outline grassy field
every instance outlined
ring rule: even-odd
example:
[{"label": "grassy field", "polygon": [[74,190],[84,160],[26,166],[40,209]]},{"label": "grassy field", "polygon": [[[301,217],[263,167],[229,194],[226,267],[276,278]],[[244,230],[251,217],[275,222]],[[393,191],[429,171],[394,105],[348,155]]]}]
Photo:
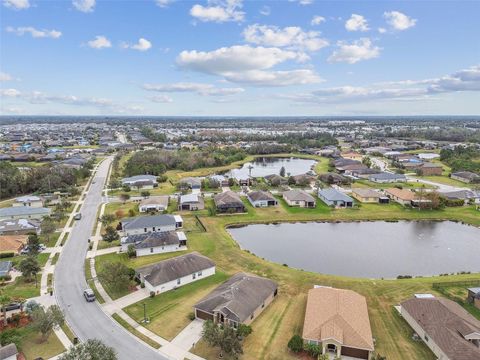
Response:
[{"label": "grassy field", "polygon": [[35,281],[27,282],[25,280],[22,276],[16,278],[14,282],[4,286],[1,286],[2,294],[15,298],[25,299],[38,296],[40,295],[40,283],[41,275],[37,274],[38,285],[39,286],[35,287]]},{"label": "grassy field", "polygon": [[115,312],[112,316],[116,321],[128,331],[141,340],[153,347],[157,349],[161,347],[161,345],[151,339],[140,332],[138,331],[123,319],[116,313]]},{"label": "grassy field", "polygon": [[46,341],[42,341],[39,334],[31,329],[28,325],[26,327],[19,329],[20,334],[21,338],[20,345],[20,350],[25,356],[26,360],[31,360],[41,358],[48,359],[53,357],[65,351],[65,349],[60,341],[55,334],[52,332]]},{"label": "grassy field", "polygon": [[454,179],[449,178],[451,177],[441,175],[443,176],[423,176],[421,177],[419,176],[415,178],[436,182],[442,184],[449,185],[457,187],[465,187],[465,188],[469,187],[469,184],[466,184]]}]

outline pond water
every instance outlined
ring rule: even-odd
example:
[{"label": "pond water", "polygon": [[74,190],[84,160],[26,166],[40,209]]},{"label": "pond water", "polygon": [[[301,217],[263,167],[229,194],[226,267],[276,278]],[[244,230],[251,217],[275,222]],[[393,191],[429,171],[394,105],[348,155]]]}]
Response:
[{"label": "pond water", "polygon": [[251,177],[262,177],[273,174],[279,174],[282,167],[282,165],[285,169],[286,176],[292,176],[304,174],[310,171],[312,167],[316,162],[315,160],[295,158],[285,158],[261,157],[254,160],[255,161],[244,163],[241,169],[234,169],[229,172],[228,175],[237,179],[245,179],[249,177],[251,166]]},{"label": "pond water", "polygon": [[408,221],[392,222],[375,221],[377,222],[307,223],[258,224],[227,229],[242,248],[268,260],[297,268],[320,273],[354,277],[377,278],[395,278],[399,275],[425,276],[464,271],[480,272],[480,229],[475,227],[453,222]]}]

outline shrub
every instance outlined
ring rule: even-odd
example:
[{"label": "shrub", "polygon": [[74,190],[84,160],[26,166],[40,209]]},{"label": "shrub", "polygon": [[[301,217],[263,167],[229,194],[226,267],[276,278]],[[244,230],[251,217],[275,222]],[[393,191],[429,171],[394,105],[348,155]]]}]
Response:
[{"label": "shrub", "polygon": [[154,291],[150,291],[150,298],[154,298],[155,296],[155,292]]},{"label": "shrub", "polygon": [[142,288],[145,288],[145,283],[142,281],[140,284],[141,289]]},{"label": "shrub", "polygon": [[240,335],[243,339],[252,333],[252,329],[251,326],[243,324],[241,324],[238,326],[237,333],[239,337]]},{"label": "shrub", "polygon": [[320,346],[315,344],[310,344],[308,343],[304,345],[304,350],[311,356],[317,358],[321,353],[322,352]]},{"label": "shrub", "polygon": [[0,281],[10,281],[12,279],[11,275],[7,274],[8,275],[0,276]]},{"label": "shrub", "polygon": [[289,340],[288,344],[288,348],[292,351],[297,353],[303,350],[303,339],[298,335],[293,335],[291,339]]},{"label": "shrub", "polygon": [[14,253],[12,252],[3,252],[5,253],[0,253],[0,258],[7,258],[14,257]]},{"label": "shrub", "polygon": [[195,314],[192,312],[191,311],[188,315],[188,319],[192,321],[195,320]]}]

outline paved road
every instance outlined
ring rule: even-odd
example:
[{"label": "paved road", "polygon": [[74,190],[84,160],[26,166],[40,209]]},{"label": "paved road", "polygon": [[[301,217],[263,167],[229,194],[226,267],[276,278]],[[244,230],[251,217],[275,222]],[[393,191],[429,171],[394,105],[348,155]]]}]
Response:
[{"label": "paved road", "polygon": [[97,338],[116,350],[120,360],[143,359],[147,360],[152,359],[168,360],[157,352],[139,342],[131,336],[118,324],[104,313],[97,303],[87,303],[82,296],[83,291],[86,286],[84,271],[85,256],[88,248],[88,238],[90,237],[100,203],[102,191],[111,161],[110,157],[100,165],[91,187],[81,208],[82,219],[73,226],[69,239],[63,249],[55,270],[55,292],[58,303],[65,313],[66,319],[74,332],[81,341]]}]

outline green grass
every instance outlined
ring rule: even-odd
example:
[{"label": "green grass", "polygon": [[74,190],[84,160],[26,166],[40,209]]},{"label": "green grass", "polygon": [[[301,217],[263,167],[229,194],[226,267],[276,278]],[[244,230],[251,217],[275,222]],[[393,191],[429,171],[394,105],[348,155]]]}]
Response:
[{"label": "green grass", "polygon": [[156,342],[137,330],[132,326],[129,324],[116,313],[115,312],[112,316],[118,323],[128,331],[138,338],[152,347],[156,349],[158,349],[162,346]]},{"label": "green grass", "polygon": [[105,241],[101,240],[98,243],[97,250],[99,250],[113,247],[120,246],[120,240],[118,240],[110,242]]},{"label": "green grass", "polygon": [[73,343],[73,342],[76,337],[75,335],[66,322],[65,321],[61,327],[61,328],[64,332],[70,341]]},{"label": "green grass", "polygon": [[60,256],[60,253],[57,252],[52,259],[51,264],[54,265],[57,263]]},{"label": "green grass", "polygon": [[31,360],[36,359],[40,357],[46,359],[56,356],[65,351],[65,349],[60,341],[57,337],[54,332],[51,333],[46,341],[42,341],[39,333],[35,332],[30,326],[28,326],[18,329],[21,337],[19,346],[20,350],[25,356],[26,360]]},{"label": "green grass", "polygon": [[14,282],[4,286],[0,286],[2,293],[13,298],[27,299],[33,297],[40,296],[40,283],[41,275],[37,274],[38,287],[35,287],[35,281],[28,282],[21,276],[16,278]]},{"label": "green grass", "polygon": [[449,185],[457,187],[465,187],[465,188],[469,187],[469,184],[466,184],[457,180],[451,178],[447,176],[417,176],[416,178],[430,181],[446,185]]},{"label": "green grass", "polygon": [[41,243],[45,244],[46,247],[54,247],[59,238],[61,234],[61,232],[55,232],[49,236],[49,239],[44,235],[43,234],[39,236],[40,242]]},{"label": "green grass", "polygon": [[153,298],[148,298],[126,308],[123,310],[136,321],[140,322],[144,319],[143,305],[145,302],[146,306],[147,317],[151,322],[145,325],[150,330],[160,336],[169,340],[173,339],[181,330],[191,322],[187,315],[193,311],[192,306],[217,286],[228,278],[225,273],[217,269],[216,274],[167,292],[157,295]]}]

